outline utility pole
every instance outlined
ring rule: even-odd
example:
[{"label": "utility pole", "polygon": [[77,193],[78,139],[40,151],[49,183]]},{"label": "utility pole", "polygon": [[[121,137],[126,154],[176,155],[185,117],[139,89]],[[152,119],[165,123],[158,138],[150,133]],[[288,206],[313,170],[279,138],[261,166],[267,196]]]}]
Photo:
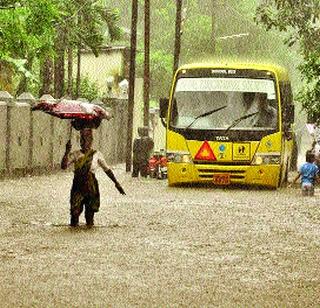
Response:
[{"label": "utility pole", "polygon": [[135,70],[136,52],[137,30],[138,6],[138,0],[132,0],[132,13],[131,26],[130,59],[129,77],[128,100],[128,110],[127,133],[126,156],[126,172],[130,172],[132,159],[131,160],[132,150],[133,123],[134,98],[135,80]]},{"label": "utility pole", "polygon": [[149,126],[149,105],[150,83],[150,0],[145,0],[144,17],[144,85],[143,89],[144,99],[144,116],[143,120],[144,126]]},{"label": "utility pole", "polygon": [[175,38],[174,57],[174,62],[173,73],[174,75],[177,69],[178,69],[179,63],[180,54],[181,44],[181,31],[182,11],[182,0],[176,0],[176,12],[175,31]]}]

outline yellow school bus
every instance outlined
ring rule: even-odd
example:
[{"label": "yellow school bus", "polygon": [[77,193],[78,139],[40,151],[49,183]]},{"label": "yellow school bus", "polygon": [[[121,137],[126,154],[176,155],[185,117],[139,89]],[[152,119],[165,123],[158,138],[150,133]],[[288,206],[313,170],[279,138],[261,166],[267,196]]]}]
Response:
[{"label": "yellow school bus", "polygon": [[160,99],[160,116],[166,128],[166,149],[168,160],[168,182],[170,186],[181,184],[200,183],[211,183],[217,185],[226,185],[235,184],[256,185],[277,188],[285,181],[289,170],[293,147],[293,137],[292,126],[294,119],[294,108],[290,80],[286,69],[277,65],[250,63],[231,63],[229,64],[191,64],[180,67],[175,74],[169,98]]}]

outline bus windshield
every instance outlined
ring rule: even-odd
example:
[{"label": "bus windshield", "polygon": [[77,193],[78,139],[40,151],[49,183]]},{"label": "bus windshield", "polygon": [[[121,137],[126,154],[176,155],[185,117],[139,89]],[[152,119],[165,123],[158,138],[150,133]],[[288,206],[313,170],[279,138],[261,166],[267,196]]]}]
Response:
[{"label": "bus windshield", "polygon": [[178,79],[176,84],[171,111],[170,124],[172,127],[184,129],[211,130],[274,130],[278,129],[278,103],[276,97],[275,82],[271,79],[261,79],[229,77],[228,78],[200,77],[194,78],[190,77]]}]

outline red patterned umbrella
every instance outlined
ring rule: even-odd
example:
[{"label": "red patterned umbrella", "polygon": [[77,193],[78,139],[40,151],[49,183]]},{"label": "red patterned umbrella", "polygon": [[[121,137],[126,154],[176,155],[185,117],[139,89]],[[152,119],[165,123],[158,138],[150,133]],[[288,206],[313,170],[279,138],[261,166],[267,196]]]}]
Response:
[{"label": "red patterned umbrella", "polygon": [[85,102],[72,100],[62,100],[58,102],[41,101],[36,105],[32,107],[32,111],[39,110],[61,119],[68,119],[72,120],[73,127],[79,130],[86,127],[93,128],[97,128],[100,124],[102,119],[111,120],[111,114],[103,108],[97,105]]}]

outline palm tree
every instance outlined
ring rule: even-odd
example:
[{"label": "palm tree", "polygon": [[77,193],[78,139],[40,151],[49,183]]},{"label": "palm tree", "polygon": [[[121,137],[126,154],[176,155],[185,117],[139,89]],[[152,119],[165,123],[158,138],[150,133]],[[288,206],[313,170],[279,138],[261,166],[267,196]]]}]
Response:
[{"label": "palm tree", "polygon": [[109,34],[108,39],[111,41],[121,38],[121,30],[118,25],[119,17],[115,10],[103,6],[96,1],[90,0],[77,0],[76,5],[71,1],[66,1],[66,9],[68,13],[63,22],[68,27],[61,27],[57,29],[56,44],[57,59],[55,69],[55,96],[60,97],[64,95],[64,59],[67,49],[68,51],[68,87],[70,93],[72,78],[73,56],[75,48],[77,51],[77,67],[76,90],[75,96],[79,96],[80,81],[81,51],[82,48],[90,48],[97,57],[99,53],[99,48],[103,45],[106,40],[104,30],[107,29]]}]

